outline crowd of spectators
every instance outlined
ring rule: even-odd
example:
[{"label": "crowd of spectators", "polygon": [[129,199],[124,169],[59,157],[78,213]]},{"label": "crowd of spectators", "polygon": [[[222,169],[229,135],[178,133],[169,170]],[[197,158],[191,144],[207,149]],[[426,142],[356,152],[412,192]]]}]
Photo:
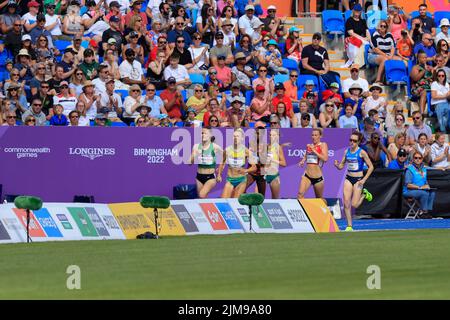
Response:
[{"label": "crowd of spectators", "polygon": [[[9,0],[1,3],[0,29],[1,121],[3,125],[72,126],[106,126],[116,124],[144,127],[153,126],[189,126],[248,127],[256,124],[279,128],[349,128],[362,131],[364,138],[363,143],[376,167],[390,166],[390,162],[417,151],[422,152],[428,165],[448,167],[448,150],[440,148],[438,134],[433,141],[431,128],[423,122],[427,107],[427,93],[431,92],[431,105],[438,118],[437,132],[445,133],[449,126],[450,73],[448,19],[441,19],[438,33],[433,19],[428,17],[426,5],[419,5],[419,17],[412,17],[412,28],[407,32],[408,15],[395,5],[388,7],[388,20],[380,20],[372,34],[359,4],[353,5],[351,17],[346,21],[346,53],[351,76],[341,81],[339,74],[331,70],[329,54],[321,33],[314,33],[310,44],[304,46],[298,27],[286,25],[273,4],[264,9],[258,0],[205,0],[193,1],[92,0],[20,1]],[[418,100],[419,111],[412,114],[414,125],[406,126],[408,112],[405,105],[399,102],[391,110],[383,94],[384,62],[392,58],[414,64],[411,71],[411,95]],[[375,83],[370,85],[360,72],[365,63],[378,66]],[[361,53],[363,43],[371,43],[366,62]],[[300,87],[299,78],[305,75],[311,77]]]}]

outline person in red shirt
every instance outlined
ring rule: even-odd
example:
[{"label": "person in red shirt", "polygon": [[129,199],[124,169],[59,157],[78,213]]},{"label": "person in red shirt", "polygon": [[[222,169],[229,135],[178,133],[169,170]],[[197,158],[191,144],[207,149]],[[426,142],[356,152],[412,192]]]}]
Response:
[{"label": "person in red shirt", "polygon": [[181,92],[177,90],[176,84],[176,80],[173,76],[167,79],[168,85],[167,89],[161,92],[160,97],[163,100],[165,109],[166,109],[171,122],[173,123],[181,121],[182,115],[181,108],[185,109],[185,103],[183,98]]},{"label": "person in red shirt", "polygon": [[217,63],[218,63],[215,68],[217,71],[217,79],[223,83],[223,90],[229,90],[232,82],[232,77],[231,70],[232,69],[225,65],[226,57],[222,55],[217,58]]},{"label": "person in red shirt", "polygon": [[[124,19],[124,23],[126,27],[130,28],[130,23],[131,19],[134,15],[138,15],[141,17],[142,21],[141,25],[142,25],[145,29],[148,23],[147,16],[145,12],[141,12],[142,4],[143,0],[132,0],[130,6],[131,10],[125,15]],[[141,31],[143,32],[146,30],[144,29]]]},{"label": "person in red shirt", "polygon": [[291,98],[286,95],[285,94],[285,89],[284,84],[280,82],[275,85],[275,89],[276,95],[272,100],[272,111],[277,114],[277,106],[279,102],[283,102],[285,104],[286,108],[286,113],[289,118],[291,118],[294,116],[292,102]]},{"label": "person in red shirt", "polygon": [[322,92],[322,99],[323,101],[327,101],[330,97],[335,104],[338,109],[343,103],[344,102],[341,94],[339,94],[339,84],[335,82],[334,82],[330,84],[330,88]]}]

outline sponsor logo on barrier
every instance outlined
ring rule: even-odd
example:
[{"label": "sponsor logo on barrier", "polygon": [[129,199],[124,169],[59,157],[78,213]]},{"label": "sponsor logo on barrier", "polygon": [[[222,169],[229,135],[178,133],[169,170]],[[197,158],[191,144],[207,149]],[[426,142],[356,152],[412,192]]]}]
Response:
[{"label": "sponsor logo on barrier", "polygon": [[[43,230],[36,219],[36,218],[33,212],[30,212],[29,232],[31,237],[40,237],[45,238],[46,236],[45,232]],[[27,215],[25,210],[13,208],[13,210],[19,220],[25,229],[26,231],[27,221]]]},{"label": "sponsor logo on barrier", "polygon": [[216,207],[218,208],[222,215],[230,230],[235,229],[240,230],[244,229],[243,228],[232,209],[228,203],[216,203]]},{"label": "sponsor logo on barrier", "polygon": [[120,230],[120,228],[117,223],[114,217],[110,216],[102,215],[102,217],[107,227],[110,229]]},{"label": "sponsor logo on barrier", "polygon": [[117,153],[115,148],[97,148],[91,147],[93,148],[85,147],[77,147],[75,148],[69,148],[69,155],[74,155],[88,158],[91,160],[93,160],[100,157],[109,156],[113,156]]},{"label": "sponsor logo on barrier", "polygon": [[68,210],[75,221],[83,237],[97,237],[98,235],[96,228],[95,228],[90,219],[84,208],[76,207],[67,207]]},{"label": "sponsor logo on barrier", "polygon": [[34,212],[34,214],[42,227],[47,235],[47,237],[63,237],[55,222],[51,216],[46,208],[43,208],[39,210]]},{"label": "sponsor logo on barrier", "polygon": [[264,203],[263,202],[262,207],[267,214],[271,222],[274,229],[292,229],[292,226],[280,205],[276,203]]},{"label": "sponsor logo on barrier", "polygon": [[166,162],[166,157],[174,157],[178,156],[178,151],[177,149],[165,148],[135,148],[134,147],[133,152],[134,157],[141,157],[145,158],[147,163],[152,164],[165,164]]},{"label": "sponsor logo on barrier", "polygon": [[339,229],[332,215],[327,206],[322,199],[301,199],[300,203],[306,212],[316,232],[339,232]]},{"label": "sponsor logo on barrier", "polygon": [[0,222],[0,240],[9,240],[11,239],[6,229],[1,221]]},{"label": "sponsor logo on barrier", "polygon": [[86,207],[88,208],[85,208],[86,212],[98,233],[99,236],[110,236],[110,235],[102,221],[100,217],[96,211],[95,208],[90,207]]},{"label": "sponsor logo on barrier", "polygon": [[253,213],[252,217],[254,218],[257,223],[258,227],[261,229],[271,229],[272,227],[272,225],[266,214],[263,209],[262,206],[257,206],[257,208]]},{"label": "sponsor logo on barrier", "polygon": [[179,219],[182,225],[186,232],[197,232],[199,231],[194,221],[190,215],[188,211],[184,205],[172,205],[172,208]]},{"label": "sponsor logo on barrier", "polygon": [[244,208],[237,208],[238,212],[242,218],[243,221],[245,222],[249,222],[249,215]]},{"label": "sponsor logo on barrier", "polygon": [[308,222],[308,219],[305,214],[303,210],[298,209],[289,209],[288,208],[287,213],[292,221],[295,222]]},{"label": "sponsor logo on barrier", "polygon": [[213,203],[200,203],[200,206],[211,225],[214,231],[215,230],[228,230],[227,226],[220,213]]},{"label": "sponsor logo on barrier", "polygon": [[51,152],[51,149],[47,147],[4,147],[3,149],[4,153],[12,153],[16,154],[17,159],[26,158],[37,158],[41,155],[43,154],[47,154]]},{"label": "sponsor logo on barrier", "polygon": [[64,229],[68,230],[72,230],[73,228],[66,215],[62,214],[56,214],[56,216],[61,223]]}]

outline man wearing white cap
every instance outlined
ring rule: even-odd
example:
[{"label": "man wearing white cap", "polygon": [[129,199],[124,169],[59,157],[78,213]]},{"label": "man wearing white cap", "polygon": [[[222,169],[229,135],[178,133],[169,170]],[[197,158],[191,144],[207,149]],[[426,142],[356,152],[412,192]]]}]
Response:
[{"label": "man wearing white cap", "polygon": [[273,35],[278,35],[277,32],[282,26],[281,20],[277,17],[276,16],[277,7],[273,5],[269,5],[267,9],[267,15],[266,17],[261,19],[261,20],[264,24],[265,25],[264,30],[267,31]]},{"label": "man wearing white cap", "polygon": [[242,35],[246,34],[250,36],[251,37],[253,37],[254,29],[254,25],[256,25],[256,23],[261,23],[260,19],[255,16],[254,17],[255,7],[252,5],[246,5],[245,10],[245,15],[241,16],[238,23],[241,34]]},{"label": "man wearing white cap", "polygon": [[443,39],[447,41],[447,43],[450,43],[450,39],[449,28],[450,24],[449,19],[445,18],[443,18],[440,22],[439,28],[441,29],[441,33],[440,31],[436,36],[435,43],[436,43]]}]

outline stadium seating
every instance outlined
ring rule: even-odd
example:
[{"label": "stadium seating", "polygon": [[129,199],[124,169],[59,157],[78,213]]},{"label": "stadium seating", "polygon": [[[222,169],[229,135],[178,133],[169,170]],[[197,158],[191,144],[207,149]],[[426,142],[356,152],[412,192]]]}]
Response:
[{"label": "stadium seating", "polygon": [[114,92],[120,95],[122,99],[123,102],[125,99],[128,95],[128,90],[120,89],[116,90]]},{"label": "stadium seating", "polygon": [[288,80],[289,80],[289,75],[285,74],[278,74],[274,76],[274,83],[276,84],[281,82],[282,83],[283,83]]},{"label": "stadium seating", "polygon": [[379,22],[382,20],[386,20],[387,18],[387,13],[383,11],[379,10],[375,11],[372,10],[367,12],[367,24],[370,32],[373,34],[377,27]]},{"label": "stadium seating", "polygon": [[193,85],[194,84],[198,84],[203,85],[205,83],[205,79],[203,75],[199,74],[189,74],[190,79]]},{"label": "stadium seating", "polygon": [[409,76],[405,65],[403,61],[397,60],[388,60],[386,61],[385,62],[385,71],[386,79],[387,83],[391,85],[396,84],[407,84],[409,80]]},{"label": "stadium seating", "polygon": [[54,41],[54,45],[59,51],[63,52],[62,51],[72,44],[72,42],[67,40],[56,40]]},{"label": "stadium seating", "polygon": [[333,37],[339,35],[344,34],[345,32],[345,22],[341,12],[337,10],[324,10],[322,13],[322,29],[324,33],[329,35]]},{"label": "stadium seating", "polygon": [[283,57],[286,53],[286,46],[285,42],[281,42],[279,43],[278,44],[278,48],[280,52],[282,55]]},{"label": "stadium seating", "polygon": [[295,60],[284,58],[283,60],[282,58],[283,65],[282,65],[283,67],[288,69],[289,70],[294,70],[298,71],[298,64]]},{"label": "stadium seating", "polygon": [[319,85],[317,76],[311,75],[299,75],[297,82],[297,84],[299,96],[300,97],[302,96],[306,88],[305,89],[305,84],[307,80],[311,80],[314,82],[316,91],[319,90]]}]

